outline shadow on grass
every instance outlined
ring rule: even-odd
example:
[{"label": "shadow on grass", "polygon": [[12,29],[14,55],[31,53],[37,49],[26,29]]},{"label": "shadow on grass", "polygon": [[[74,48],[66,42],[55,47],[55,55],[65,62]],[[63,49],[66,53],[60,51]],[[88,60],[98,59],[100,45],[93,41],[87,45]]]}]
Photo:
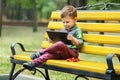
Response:
[{"label": "shadow on grass", "polygon": [[[45,79],[33,77],[28,75],[19,75],[18,78],[17,76],[15,80],[43,80]],[[8,76],[10,75],[6,74],[0,74],[0,80],[8,80]]]}]

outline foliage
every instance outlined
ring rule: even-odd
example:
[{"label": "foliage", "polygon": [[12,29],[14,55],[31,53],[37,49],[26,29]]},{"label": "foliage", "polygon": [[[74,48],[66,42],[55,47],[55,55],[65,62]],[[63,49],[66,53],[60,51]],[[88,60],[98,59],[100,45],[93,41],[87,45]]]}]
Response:
[{"label": "foliage", "polygon": [[31,4],[32,6],[32,0],[6,0],[5,4],[4,2],[6,8],[12,8],[19,7],[20,4],[21,6],[21,8],[32,8]]},{"label": "foliage", "polygon": [[[33,12],[33,0],[5,0],[3,1],[4,3],[4,8],[3,6],[4,10],[4,13],[8,18],[22,20],[32,20]],[[37,14],[38,18],[41,19],[46,18],[44,19],[49,19],[50,17],[51,12],[55,10],[59,10],[66,5],[67,5],[67,1],[69,0],[36,0]],[[120,0],[87,0],[87,6],[101,3],[120,3]],[[104,5],[100,5],[102,6],[97,6],[89,8],[90,9],[95,10],[99,10],[103,9]],[[115,9],[115,10],[120,8],[120,7],[116,6],[109,6],[109,9]]]},{"label": "foliage", "polygon": [[[48,19],[50,17],[51,11],[57,10],[64,6],[66,2],[67,1],[62,0],[64,1],[58,0],[41,0],[43,1],[39,0],[36,0],[38,12],[38,14],[40,17],[41,18],[47,18]],[[61,4],[60,5],[60,3],[61,3]]]},{"label": "foliage", "polygon": [[[6,16],[12,18],[10,19],[14,19],[14,18],[10,16],[14,16],[17,17],[18,15],[17,14],[19,14],[19,16],[20,16],[22,17],[19,19],[26,19],[24,15],[28,16],[27,17],[31,16],[32,18],[33,11],[32,13],[33,6],[32,1],[34,0],[5,0],[4,3],[4,11],[5,9],[4,13],[9,16]],[[50,17],[51,11],[59,9],[65,5],[66,4],[66,0],[60,1],[62,0],[36,0],[36,5],[38,13],[38,17],[40,18],[44,18],[48,19]],[[29,18],[27,19],[32,19],[30,18]],[[19,17],[17,18],[18,20]]]},{"label": "foliage", "polygon": [[[45,3],[48,2],[47,0],[42,0],[43,1],[37,0],[38,2],[37,2],[38,15],[39,17],[46,18],[48,19],[52,10],[55,10],[57,6],[55,5],[55,3],[51,1],[49,3]],[[42,2],[40,3],[40,2]],[[41,4],[41,5],[40,5]],[[52,5],[52,6],[51,5]]]},{"label": "foliage", "polygon": [[[88,0],[88,2],[87,6],[92,6],[98,4],[103,4],[101,5],[89,8],[91,10],[102,10],[105,6],[105,4],[108,4],[107,8],[108,6],[108,10],[116,10],[120,9],[120,6],[116,6],[115,4],[119,4],[120,2],[120,0]],[[109,3],[114,3],[114,5],[112,5]]]}]

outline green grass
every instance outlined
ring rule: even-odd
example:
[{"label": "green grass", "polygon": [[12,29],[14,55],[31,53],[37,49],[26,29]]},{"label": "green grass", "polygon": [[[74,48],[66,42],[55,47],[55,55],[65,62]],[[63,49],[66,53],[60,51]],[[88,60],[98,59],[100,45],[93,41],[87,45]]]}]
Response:
[{"label": "green grass", "polygon": [[[23,43],[23,44],[27,50],[38,50],[40,49],[40,45],[41,43],[44,39],[44,36],[43,38],[45,31],[48,29],[45,27],[38,27],[38,31],[36,32],[32,32],[33,28],[31,27],[27,27],[19,26],[21,27],[9,26],[3,26],[2,33],[2,35],[0,39],[0,74],[9,74],[11,67],[10,58],[11,54],[10,45],[15,42],[18,42]],[[61,72],[54,71],[50,71],[50,78],[53,80],[74,80],[75,76],[75,75],[65,73]],[[98,57],[101,62],[101,60],[104,61],[103,58],[95,56],[97,57],[93,58],[90,58],[93,56],[89,55],[86,58],[86,56],[81,54],[80,56],[82,60],[83,59],[94,60],[96,59],[97,61]],[[31,74],[28,70],[26,73],[26,70],[24,74],[28,74],[31,75]],[[17,69],[21,68],[19,67],[21,66],[17,66]],[[90,80],[99,80],[97,79],[93,79],[93,78]],[[84,80],[81,78],[79,79],[77,80]],[[40,76],[40,74],[37,74],[37,76]]]},{"label": "green grass", "polygon": [[43,36],[45,32],[46,28],[47,27],[38,27],[38,31],[36,32],[32,32],[32,27],[21,27],[23,26],[17,27],[7,26],[3,26],[2,33],[2,35],[0,39],[0,73],[9,73],[11,67],[10,60],[9,62],[11,53],[10,49],[10,45],[15,42],[19,42],[23,43],[26,49],[31,50],[36,50],[40,49],[40,45],[42,40],[43,40]]}]

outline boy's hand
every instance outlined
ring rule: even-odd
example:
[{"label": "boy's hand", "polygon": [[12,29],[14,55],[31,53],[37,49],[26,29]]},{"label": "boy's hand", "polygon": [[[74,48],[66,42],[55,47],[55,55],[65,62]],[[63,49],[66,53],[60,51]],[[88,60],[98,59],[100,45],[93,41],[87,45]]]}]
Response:
[{"label": "boy's hand", "polygon": [[74,37],[70,34],[68,34],[67,37],[67,39],[72,41]]},{"label": "boy's hand", "polygon": [[67,37],[68,41],[69,40],[77,46],[79,46],[79,41],[74,37],[70,34],[68,34]]},{"label": "boy's hand", "polygon": [[55,42],[49,38],[48,39],[47,38],[48,42],[53,43]]}]

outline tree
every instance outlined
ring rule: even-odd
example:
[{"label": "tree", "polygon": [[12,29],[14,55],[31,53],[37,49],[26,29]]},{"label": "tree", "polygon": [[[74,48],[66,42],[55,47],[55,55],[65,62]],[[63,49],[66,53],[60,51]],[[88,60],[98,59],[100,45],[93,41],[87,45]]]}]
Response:
[{"label": "tree", "polygon": [[37,30],[37,13],[36,4],[36,0],[32,0],[33,4],[33,32],[36,32]]},{"label": "tree", "polygon": [[1,38],[2,28],[2,0],[0,0],[0,36]]},{"label": "tree", "polygon": [[68,5],[74,5],[72,6],[77,7],[86,6],[87,2],[87,0],[68,0]]}]

